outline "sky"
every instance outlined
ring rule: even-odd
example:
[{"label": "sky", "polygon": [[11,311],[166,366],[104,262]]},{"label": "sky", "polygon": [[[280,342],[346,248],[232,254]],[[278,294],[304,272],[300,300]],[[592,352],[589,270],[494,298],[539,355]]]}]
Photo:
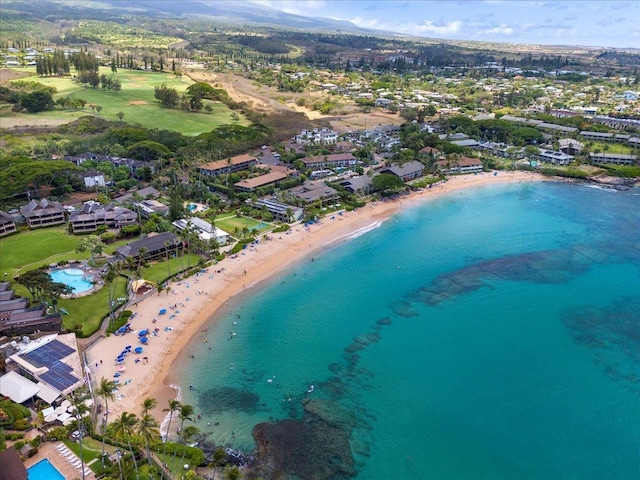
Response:
[{"label": "sky", "polygon": [[362,27],[433,38],[552,45],[573,45],[632,48],[640,48],[640,0],[439,0],[253,0],[264,5],[298,15],[346,20]]}]

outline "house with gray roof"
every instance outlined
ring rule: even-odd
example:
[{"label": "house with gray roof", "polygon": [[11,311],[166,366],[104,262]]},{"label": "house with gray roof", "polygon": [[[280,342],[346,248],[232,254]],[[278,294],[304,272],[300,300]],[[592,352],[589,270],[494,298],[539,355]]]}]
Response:
[{"label": "house with gray roof", "polygon": [[4,211],[0,210],[0,237],[6,236],[11,234],[17,232],[15,221],[13,217]]},{"label": "house with gray roof", "polygon": [[412,161],[401,164],[394,163],[387,167],[380,170],[379,174],[391,174],[397,176],[404,182],[418,178],[423,175],[424,165],[417,161]]},{"label": "house with gray roof", "polygon": [[150,235],[144,238],[127,244],[116,249],[116,255],[125,260],[130,257],[137,259],[139,258],[141,250],[144,249],[144,259],[149,260],[173,254],[181,247],[182,243],[172,232],[164,232],[153,235]]},{"label": "house with gray roof", "polygon": [[596,153],[590,152],[590,159],[592,163],[601,164],[632,165],[638,161],[638,156],[629,154],[618,154],[605,152],[603,153]]},{"label": "house with gray roof", "polygon": [[83,204],[82,208],[76,210],[70,214],[69,221],[72,227],[73,233],[83,233],[92,232],[96,230],[98,226],[105,225],[110,228],[121,228],[125,226],[135,224],[137,220],[137,214],[127,208],[111,204],[105,207],[97,203],[93,202]]},{"label": "house with gray roof", "polygon": [[9,282],[0,282],[0,335],[21,335],[35,332],[39,330],[48,331],[61,331],[61,317],[60,313],[47,313],[46,309],[42,306],[31,306],[29,299],[15,296],[13,291]]},{"label": "house with gray roof", "polygon": [[63,206],[59,202],[49,201],[46,199],[36,200],[32,200],[26,205],[20,208],[20,212],[25,218],[29,227],[34,228],[47,227],[62,224],[65,222],[65,211]]},{"label": "house with gray roof", "polygon": [[288,190],[287,194],[289,194],[307,204],[319,201],[324,205],[334,203],[339,199],[339,193],[334,189],[325,184],[323,181],[305,181],[303,184]]}]

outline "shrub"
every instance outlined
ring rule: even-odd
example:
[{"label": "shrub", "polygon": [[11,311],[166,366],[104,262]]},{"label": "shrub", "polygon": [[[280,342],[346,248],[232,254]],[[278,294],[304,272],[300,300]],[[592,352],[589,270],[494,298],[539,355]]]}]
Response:
[{"label": "shrub", "polygon": [[106,232],[99,236],[103,242],[103,243],[108,244],[112,243],[116,238],[116,234],[112,232]]},{"label": "shrub", "polygon": [[23,419],[19,419],[14,422],[13,427],[16,430],[27,430],[31,425],[27,419],[21,418]]}]

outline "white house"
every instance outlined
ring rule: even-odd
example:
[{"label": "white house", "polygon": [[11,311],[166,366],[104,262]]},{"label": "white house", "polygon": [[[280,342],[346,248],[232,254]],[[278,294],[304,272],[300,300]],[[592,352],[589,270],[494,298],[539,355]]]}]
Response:
[{"label": "white house", "polygon": [[206,221],[197,217],[190,218],[185,218],[177,220],[172,223],[175,227],[182,231],[191,228],[199,237],[201,239],[205,241],[216,240],[219,245],[224,245],[228,243],[229,239],[229,234]]}]

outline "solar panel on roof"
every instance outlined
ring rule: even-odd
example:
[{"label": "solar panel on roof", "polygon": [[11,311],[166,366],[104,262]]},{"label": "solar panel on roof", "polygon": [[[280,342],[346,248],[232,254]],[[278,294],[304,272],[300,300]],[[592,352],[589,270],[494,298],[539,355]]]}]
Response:
[{"label": "solar panel on roof", "polygon": [[50,367],[56,362],[74,352],[75,350],[57,340],[54,340],[22,356],[28,361],[36,367]]},{"label": "solar panel on roof", "polygon": [[61,370],[56,372],[50,371],[46,372],[39,378],[59,391],[63,391],[70,387],[79,381],[79,379],[70,373]]}]

